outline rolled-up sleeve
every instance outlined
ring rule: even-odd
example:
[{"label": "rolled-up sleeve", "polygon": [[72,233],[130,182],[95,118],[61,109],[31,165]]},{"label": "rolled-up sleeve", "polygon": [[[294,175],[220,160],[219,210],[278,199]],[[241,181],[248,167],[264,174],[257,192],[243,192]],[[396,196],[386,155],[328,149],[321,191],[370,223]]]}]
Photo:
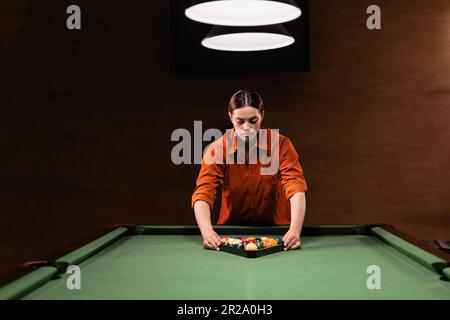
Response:
[{"label": "rolled-up sleeve", "polygon": [[296,193],[299,192],[306,192],[308,188],[307,189],[307,184],[304,176],[303,169],[300,163],[298,154],[295,149],[289,138],[285,137],[280,143],[280,168],[281,180],[286,196],[288,199]]},{"label": "rolled-up sleeve", "polygon": [[213,148],[209,148],[202,159],[201,168],[198,177],[196,181],[196,186],[193,193],[191,201],[191,208],[193,208],[196,201],[201,200],[207,202],[210,208],[213,209],[216,198],[218,184],[222,184],[223,180],[224,170],[224,164],[220,164],[214,163],[210,160],[214,155]]}]

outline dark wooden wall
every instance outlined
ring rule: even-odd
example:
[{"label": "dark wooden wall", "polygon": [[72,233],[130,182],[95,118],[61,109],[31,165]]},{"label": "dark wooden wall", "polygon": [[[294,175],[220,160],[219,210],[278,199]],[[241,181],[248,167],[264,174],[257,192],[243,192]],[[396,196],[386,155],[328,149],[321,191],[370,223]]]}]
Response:
[{"label": "dark wooden wall", "polygon": [[169,73],[169,0],[124,2],[102,1],[77,2],[82,8],[82,31],[69,32],[65,27],[67,1],[22,1],[23,6],[12,6],[13,1],[3,1],[0,13],[0,274],[10,271],[21,261],[41,258],[112,223],[153,224],[194,224],[190,199],[199,167],[192,165],[175,166],[170,162],[171,132],[178,127],[193,130],[193,120],[202,120],[205,127],[227,128],[226,105],[231,94],[241,88],[254,88],[263,95],[267,107],[266,126],[278,128],[293,141],[299,152],[309,186],[307,213],[307,224],[349,224],[387,222],[421,239],[450,239],[450,1],[377,0],[382,9],[382,30],[373,32],[365,29],[366,9],[373,1],[355,0],[311,0],[311,73],[220,75],[178,75]]}]

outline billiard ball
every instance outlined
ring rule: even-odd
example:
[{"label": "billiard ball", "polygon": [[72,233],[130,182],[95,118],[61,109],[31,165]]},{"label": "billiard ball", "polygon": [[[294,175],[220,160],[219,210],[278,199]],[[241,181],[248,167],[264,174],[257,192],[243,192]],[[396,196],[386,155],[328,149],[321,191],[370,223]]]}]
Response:
[{"label": "billiard ball", "polygon": [[278,245],[283,244],[284,244],[284,241],[282,237],[277,237],[276,240],[277,240],[277,244],[280,244]]},{"label": "billiard ball", "polygon": [[264,248],[267,248],[271,246],[271,243],[269,239],[265,239],[261,241],[264,246]]},{"label": "billiard ball", "polygon": [[232,247],[236,247],[240,244],[238,243],[242,243],[240,242],[242,241],[236,238],[229,238],[227,244]]},{"label": "billiard ball", "polygon": [[264,243],[261,241],[257,241],[256,244],[258,249],[263,249],[264,247]]},{"label": "billiard ball", "polygon": [[220,245],[227,245],[228,243],[228,237],[222,237],[220,241]]},{"label": "billiard ball", "polygon": [[242,241],[242,242],[239,243],[237,247],[239,249],[244,249],[246,247],[246,243]]},{"label": "billiard ball", "polygon": [[245,250],[248,251],[254,251],[258,250],[258,248],[256,244],[252,242],[248,243],[245,247]]},{"label": "billiard ball", "polygon": [[273,238],[269,238],[268,242],[269,241],[270,242],[270,246],[276,246],[277,244],[277,240]]}]

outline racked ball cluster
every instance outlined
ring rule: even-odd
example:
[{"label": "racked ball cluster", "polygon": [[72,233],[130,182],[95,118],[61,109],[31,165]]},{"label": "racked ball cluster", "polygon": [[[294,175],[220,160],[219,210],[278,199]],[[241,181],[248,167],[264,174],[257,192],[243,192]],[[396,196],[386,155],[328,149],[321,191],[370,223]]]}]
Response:
[{"label": "racked ball cluster", "polygon": [[234,247],[248,251],[254,251],[283,244],[284,242],[282,237],[275,237],[277,238],[269,237],[263,237],[259,238],[251,237],[222,237],[220,244],[223,246],[227,246]]}]

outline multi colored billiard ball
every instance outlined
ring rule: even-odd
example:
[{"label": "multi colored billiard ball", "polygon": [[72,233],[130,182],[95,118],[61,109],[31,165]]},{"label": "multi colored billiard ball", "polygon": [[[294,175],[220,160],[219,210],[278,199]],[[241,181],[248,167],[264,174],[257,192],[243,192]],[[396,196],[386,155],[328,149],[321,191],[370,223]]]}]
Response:
[{"label": "multi colored billiard ball", "polygon": [[236,247],[240,244],[238,243],[242,243],[240,242],[242,241],[236,238],[229,238],[227,242],[227,246],[228,245],[232,247]]},{"label": "multi colored billiard ball", "polygon": [[246,247],[246,243],[243,241],[239,243],[237,247],[239,249],[244,249]]},{"label": "multi colored billiard ball", "polygon": [[242,238],[242,241],[246,243],[254,242],[256,241],[255,238],[251,237],[246,237]]},{"label": "multi colored billiard ball", "polygon": [[257,241],[256,244],[258,249],[263,249],[264,247],[264,243],[261,241]]},{"label": "multi colored billiard ball", "polygon": [[227,245],[228,241],[228,237],[222,237],[220,241],[220,245]]},{"label": "multi colored billiard ball", "polygon": [[283,244],[284,244],[284,241],[282,237],[278,237],[276,238],[277,242],[278,245]]},{"label": "multi colored billiard ball", "polygon": [[248,251],[254,251],[258,250],[258,248],[256,244],[252,242],[250,242],[245,246],[245,250]]},{"label": "multi colored billiard ball", "polygon": [[270,240],[268,239],[263,240],[261,241],[265,249],[266,248],[267,248],[271,246]]}]

